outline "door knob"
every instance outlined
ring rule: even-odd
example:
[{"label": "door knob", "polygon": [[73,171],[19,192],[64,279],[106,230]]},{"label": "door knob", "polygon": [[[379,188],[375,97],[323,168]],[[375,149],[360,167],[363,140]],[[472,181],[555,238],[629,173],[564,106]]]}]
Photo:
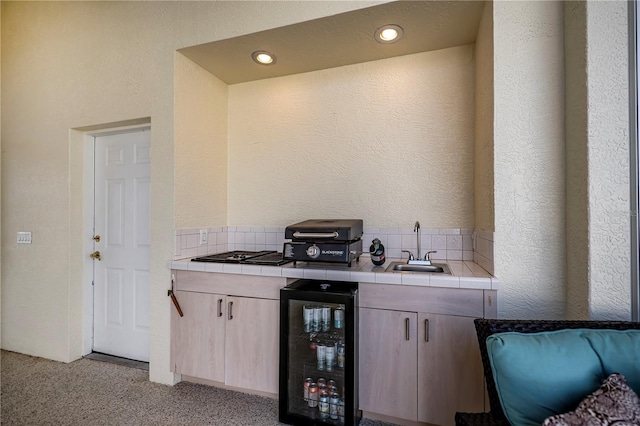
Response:
[{"label": "door knob", "polygon": [[95,251],[89,255],[91,257],[89,258],[98,259],[96,260],[101,261],[101,255],[99,251]]}]

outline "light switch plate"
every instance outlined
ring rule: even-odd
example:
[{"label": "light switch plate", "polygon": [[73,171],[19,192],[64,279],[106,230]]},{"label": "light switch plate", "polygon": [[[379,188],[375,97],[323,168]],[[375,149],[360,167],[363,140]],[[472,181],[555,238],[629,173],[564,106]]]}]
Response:
[{"label": "light switch plate", "polygon": [[32,233],[30,232],[21,231],[17,232],[17,243],[22,244],[31,244],[32,242]]}]

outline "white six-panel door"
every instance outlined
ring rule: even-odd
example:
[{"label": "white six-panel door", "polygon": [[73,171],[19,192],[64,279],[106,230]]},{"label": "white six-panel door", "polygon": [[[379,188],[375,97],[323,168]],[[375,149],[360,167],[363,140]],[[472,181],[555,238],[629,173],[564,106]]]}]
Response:
[{"label": "white six-panel door", "polygon": [[94,250],[99,251],[101,260],[94,259],[94,296],[93,351],[143,361],[149,361],[149,314],[150,182],[150,130],[95,137],[95,186],[94,231],[100,238],[94,245]]}]

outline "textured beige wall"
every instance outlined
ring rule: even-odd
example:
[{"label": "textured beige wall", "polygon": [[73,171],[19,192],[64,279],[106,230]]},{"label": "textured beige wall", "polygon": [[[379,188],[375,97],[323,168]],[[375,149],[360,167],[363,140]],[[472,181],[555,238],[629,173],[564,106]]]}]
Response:
[{"label": "textured beige wall", "polygon": [[494,231],[494,168],[493,163],[494,139],[494,86],[493,69],[494,63],[493,40],[493,2],[487,2],[484,8],[476,40],[474,53],[475,61],[475,134],[474,159],[474,211],[475,217],[474,226],[475,230]]},{"label": "textured beige wall", "polygon": [[586,13],[587,3],[582,1],[569,1],[564,3],[565,27],[565,61],[566,77],[565,81],[566,135],[566,189],[567,279],[567,319],[589,319],[589,227],[588,170],[589,166],[587,158],[588,153],[587,72],[586,66],[587,42]]},{"label": "textured beige wall", "polygon": [[589,316],[593,319],[631,320],[630,245],[629,150],[628,51],[628,27],[627,2],[587,2],[587,60],[588,74],[587,83],[588,139],[587,162],[588,167],[589,263]]},{"label": "textured beige wall", "polygon": [[[11,2],[2,1],[2,184],[2,348],[68,362],[81,354],[82,315],[77,303],[83,285],[76,278],[85,256],[77,239],[82,233],[82,200],[70,192],[82,186],[82,168],[77,166],[83,151],[72,128],[146,117],[151,117],[151,214],[150,379],[166,383],[174,382],[169,366],[169,346],[170,304],[165,292],[170,285],[170,274],[165,265],[174,252],[174,73],[175,49],[266,29],[367,6],[372,2]],[[17,246],[14,238],[18,230],[33,231],[34,244]],[[199,200],[193,200],[193,207],[199,209]]]},{"label": "textured beige wall", "polygon": [[495,132],[494,136],[495,178],[495,233],[494,260],[495,274],[504,285],[500,293],[500,317],[539,318],[557,318],[565,316],[565,270],[564,91],[563,9],[562,2],[494,2],[494,66]]},{"label": "textured beige wall", "polygon": [[566,83],[567,181],[567,318],[579,318],[629,320],[631,316],[630,236],[628,82],[628,22],[626,2],[566,2],[565,6]]},{"label": "textured beige wall", "polygon": [[229,225],[254,225],[279,226],[314,217],[360,217],[369,226],[411,226],[417,219],[427,228],[468,228],[473,226],[473,109],[473,46],[469,45],[303,74],[229,86]]},{"label": "textured beige wall", "polygon": [[175,90],[174,94],[175,116],[175,140],[174,144],[175,166],[175,227],[199,227],[222,226],[227,225],[227,85],[176,51],[175,58]]}]

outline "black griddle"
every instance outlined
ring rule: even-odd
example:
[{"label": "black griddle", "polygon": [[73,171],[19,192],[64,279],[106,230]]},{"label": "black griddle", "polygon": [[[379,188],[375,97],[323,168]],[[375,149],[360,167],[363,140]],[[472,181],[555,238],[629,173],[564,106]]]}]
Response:
[{"label": "black griddle", "polygon": [[358,261],[362,250],[363,220],[359,219],[311,219],[285,227],[285,239],[291,240],[284,243],[282,256],[286,259],[293,260],[295,265],[296,261],[345,263],[350,267],[353,260]]}]

